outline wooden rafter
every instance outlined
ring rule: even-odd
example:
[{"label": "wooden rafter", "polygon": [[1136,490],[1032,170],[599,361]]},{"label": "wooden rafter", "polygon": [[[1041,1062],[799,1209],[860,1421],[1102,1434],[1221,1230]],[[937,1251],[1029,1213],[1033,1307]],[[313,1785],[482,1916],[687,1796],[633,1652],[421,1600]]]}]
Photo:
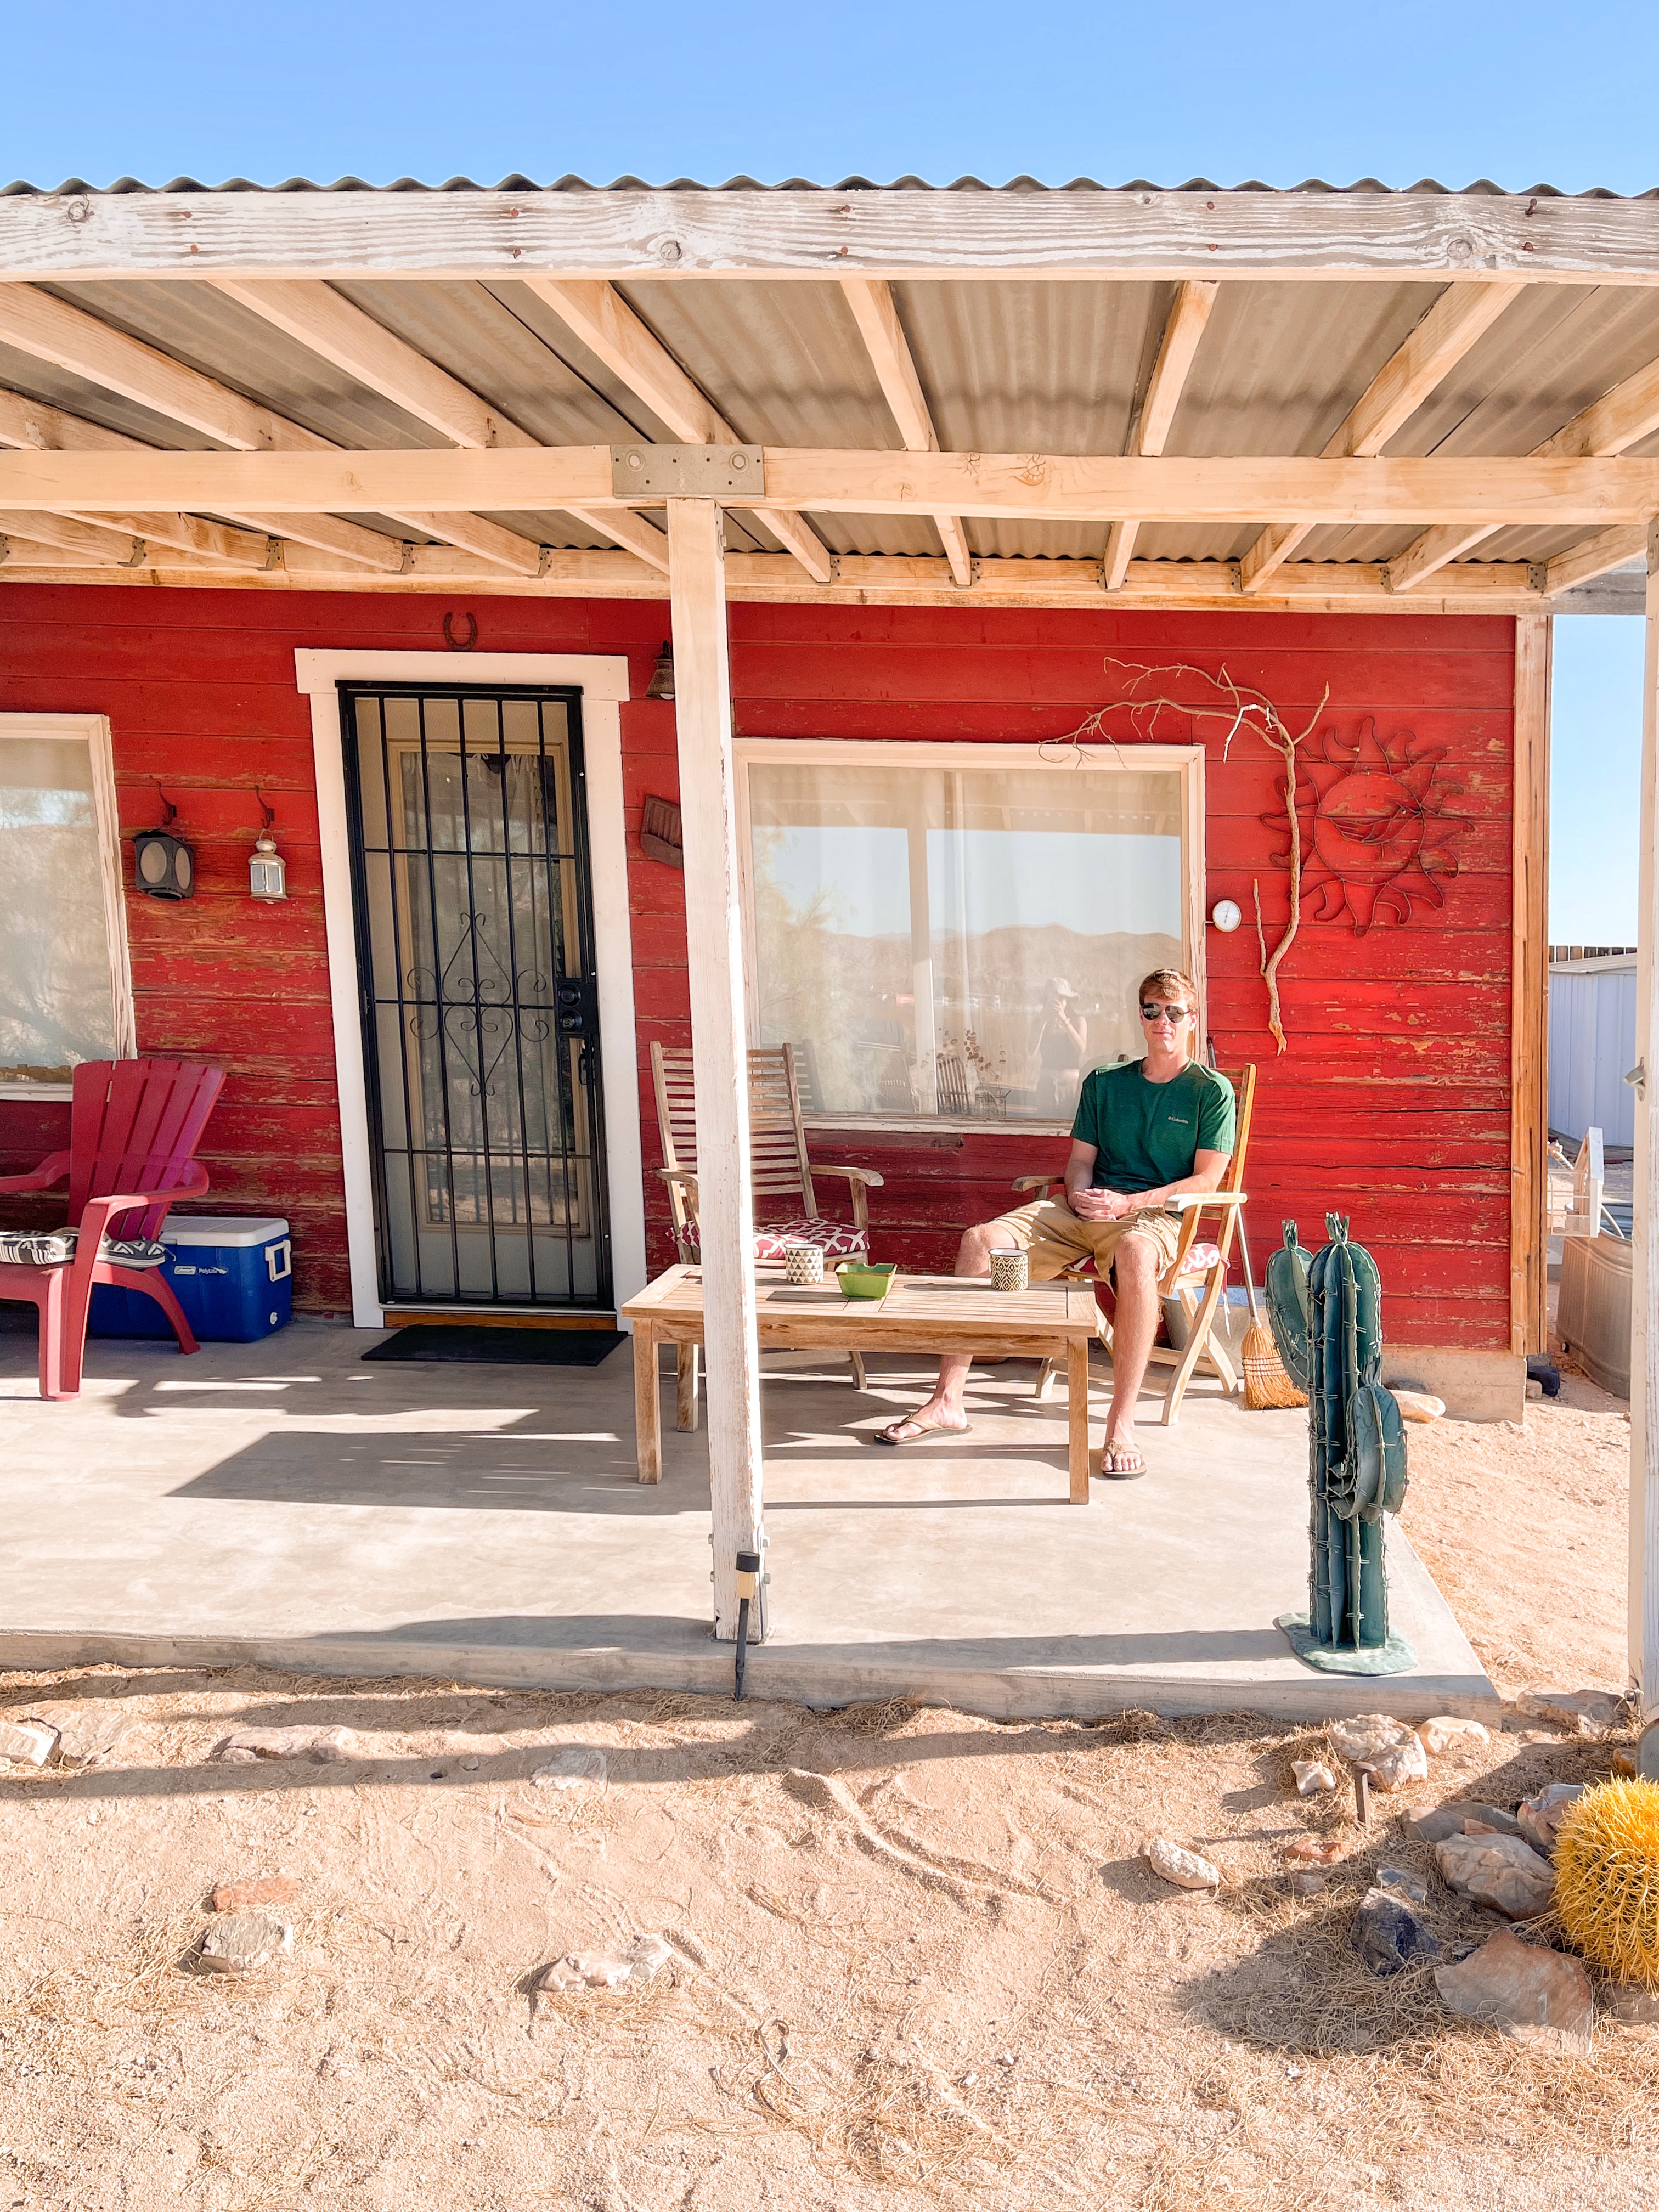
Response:
[{"label": "wooden rafter", "polygon": [[[518,271],[537,298],[572,330],[580,341],[684,442],[696,444],[743,442],[672,356],[610,283],[602,282],[556,283]],[[765,515],[766,525],[818,583],[829,583],[834,573],[833,558],[801,514],[774,509]]]},{"label": "wooden rafter", "polygon": [[0,222],[0,275],[33,281],[94,282],[128,277],[284,276],[588,280],[823,280],[826,270],[906,281],[1243,279],[1249,282],[1498,280],[1650,286],[1659,265],[1659,206],[1650,200],[1490,193],[1172,191],[961,191],[641,190],[585,191],[59,193],[9,197]]},{"label": "wooden rafter", "polygon": [[1545,595],[1550,597],[1638,561],[1645,553],[1647,532],[1641,526],[1610,529],[1587,539],[1551,559],[1546,565]]},{"label": "wooden rafter", "polygon": [[[1073,456],[765,448],[763,492],[744,491],[744,506],[769,516],[780,509],[906,514],[947,510],[986,517],[1107,522],[1129,517],[1204,522],[1246,522],[1266,513],[1315,524],[1431,523],[1490,530],[1509,524],[1602,526],[1641,522],[1659,511],[1659,459],[1449,457],[1340,459],[1267,457]],[[0,501],[9,506],[94,514],[154,507],[223,514],[254,507],[286,516],[367,507],[392,514],[429,511],[436,535],[451,535],[453,516],[505,505],[609,509],[635,506],[636,495],[615,487],[610,447],[593,446],[501,451],[434,450],[52,453],[21,449],[0,453]]]},{"label": "wooden rafter", "polygon": [[[1517,282],[1473,288],[1449,286],[1371,381],[1322,451],[1326,458],[1376,456],[1525,288]],[[1247,593],[1261,590],[1276,568],[1301,545],[1313,525],[1276,524],[1260,534],[1241,561],[1241,586]]]},{"label": "wooden rafter", "polygon": [[[1621,453],[1659,428],[1659,362],[1655,362],[1621,382],[1534,449],[1532,459],[1609,457]],[[1482,542],[1492,530],[1444,527],[1425,531],[1389,565],[1391,584],[1396,591],[1408,591]],[[1585,574],[1599,574],[1644,550],[1645,540],[1632,552]],[[1562,558],[1569,561],[1582,550],[1595,559],[1589,549],[1571,548]]]},{"label": "wooden rafter", "polygon": [[[107,555],[67,552],[13,535],[0,580],[90,580],[272,590],[443,592],[462,586],[500,595],[661,599],[661,573],[630,554],[610,550],[550,550],[537,578],[509,577],[477,556],[439,544],[410,547],[406,567],[396,574],[367,574],[360,566],[289,538],[278,544],[273,566],[259,570],[202,564],[173,567],[164,549],[150,546],[142,568],[112,565]],[[1379,564],[1288,562],[1265,592],[1241,598],[1231,562],[1136,560],[1113,604],[1133,607],[1389,613],[1536,613],[1548,605],[1526,562],[1460,563],[1439,588],[1406,597],[1392,593]],[[965,592],[955,584],[947,564],[939,556],[845,556],[832,586],[816,586],[791,557],[779,552],[727,556],[730,591],[735,599],[784,604],[1021,607],[1098,607],[1100,566],[1097,560],[987,557],[977,562],[974,584]]]},{"label": "wooden rafter", "polygon": [[[323,282],[296,280],[252,283],[222,279],[218,289],[459,446],[467,449],[534,449],[540,442],[478,395]],[[574,518],[667,573],[666,537],[635,515],[619,514],[605,520],[586,510]],[[529,573],[520,556],[527,541],[515,538],[513,564]],[[532,548],[531,564],[539,568],[540,550]]]},{"label": "wooden rafter", "polygon": [[[1158,352],[1127,450],[1134,456],[1153,456],[1162,454],[1179,400],[1219,288],[1215,283],[1187,282],[1178,287],[1161,338]],[[1140,523],[1139,519],[1120,519],[1109,529],[1102,573],[1103,584],[1108,591],[1119,590],[1127,573]]]},{"label": "wooden rafter", "polygon": [[[0,283],[0,337],[4,342],[243,453],[298,454],[338,452],[332,442],[242,397],[224,385],[62,301],[23,284]],[[280,526],[239,505],[214,507],[258,528],[277,530],[373,567],[399,570],[405,559],[401,544],[325,514],[306,526],[285,520]],[[385,509],[414,530],[462,544],[514,573],[535,574],[540,550],[516,535],[473,517],[446,517]]]},{"label": "wooden rafter", "polygon": [[[939,442],[890,286],[881,279],[847,278],[842,287],[906,448],[912,451],[936,451]],[[945,511],[933,516],[955,582],[963,588],[972,585],[972,562],[961,518]]]}]

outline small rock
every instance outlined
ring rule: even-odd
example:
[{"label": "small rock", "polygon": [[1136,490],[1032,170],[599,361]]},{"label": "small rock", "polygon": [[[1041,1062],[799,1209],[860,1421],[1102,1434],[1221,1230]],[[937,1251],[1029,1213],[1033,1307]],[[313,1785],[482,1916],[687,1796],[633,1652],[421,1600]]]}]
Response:
[{"label": "small rock", "polygon": [[1408,1816],[1408,1826],[1419,1840],[1434,1844],[1466,1833],[1470,1824],[1475,1824],[1485,1832],[1519,1836],[1519,1825],[1513,1815],[1501,1808],[1477,1801],[1462,1801],[1444,1804],[1422,1814]]},{"label": "small rock", "polygon": [[1212,1862],[1165,1838],[1157,1838],[1147,1847],[1146,1855],[1154,1872],[1168,1881],[1186,1890],[1215,1890],[1220,1886],[1220,1872]]},{"label": "small rock", "polygon": [[1592,2048],[1594,1997],[1588,1975],[1577,1960],[1527,1942],[1507,1929],[1495,1936],[1462,1964],[1437,1968],[1434,1979],[1443,2003],[1462,2016],[1488,2021],[1514,2039],[1543,2044],[1559,2051],[1589,2056]]},{"label": "small rock", "polygon": [[1428,1893],[1427,1885],[1423,1878],[1408,1869],[1387,1863],[1379,1865],[1376,1870],[1376,1881],[1378,1887],[1396,1893],[1415,1905],[1426,1905]]},{"label": "small rock", "polygon": [[1329,1766],[1322,1760],[1292,1760],[1292,1766],[1298,1794],[1304,1796],[1334,1790],[1337,1785],[1335,1776]]},{"label": "small rock", "polygon": [[40,1768],[52,1757],[59,1741],[59,1731],[47,1723],[33,1720],[17,1722],[0,1722],[0,1759]]},{"label": "small rock", "polygon": [[1618,1984],[1603,1988],[1598,2003],[1601,2015],[1617,2022],[1629,2033],[1645,2038],[1659,2038],[1659,1990]]},{"label": "small rock", "polygon": [[203,1966],[210,1971],[240,1975],[257,1972],[280,1957],[292,1954],[293,1929],[289,1923],[262,1912],[234,1913],[213,1923],[204,1936],[198,1955]]},{"label": "small rock", "polygon": [[1553,1893],[1554,1875],[1550,1864],[1519,1837],[1498,1835],[1452,1837],[1435,1845],[1437,1867],[1444,1881],[1459,1894],[1517,1919],[1534,1917],[1547,1909]]},{"label": "small rock", "polygon": [[1413,1735],[1410,1728],[1389,1715],[1376,1713],[1342,1719],[1331,1723],[1328,1731],[1334,1747],[1340,1757],[1352,1762],[1371,1761]]},{"label": "small rock", "polygon": [[1516,1816],[1522,1834],[1536,1850],[1547,1856],[1552,1856],[1559,1826],[1568,1810],[1584,1793],[1584,1784],[1553,1783],[1522,1802]]},{"label": "small rock", "polygon": [[316,1763],[341,1763],[363,1756],[354,1731],[343,1727],[319,1728],[301,1725],[281,1728],[255,1728],[238,1731],[227,1739],[216,1756],[227,1763],[252,1763],[256,1760],[307,1760]]},{"label": "small rock", "polygon": [[1376,1787],[1391,1791],[1408,1783],[1428,1778],[1427,1756],[1420,1741],[1413,1733],[1400,1742],[1365,1762]]},{"label": "small rock", "polygon": [[568,1790],[605,1784],[609,1766],[604,1753],[591,1747],[568,1747],[556,1752],[547,1764],[535,1770],[532,1778],[536,1786]]},{"label": "small rock", "polygon": [[1636,1758],[1620,1751],[1613,1754],[1611,1763],[1613,1774],[1622,1778],[1637,1778],[1638,1771]]},{"label": "small rock", "polygon": [[1426,1720],[1416,1731],[1426,1752],[1437,1757],[1459,1747],[1472,1751],[1490,1743],[1490,1732],[1479,1722],[1458,1717],[1443,1716]]},{"label": "small rock", "polygon": [[629,1983],[647,1984],[672,1957],[672,1947],[659,1936],[643,1936],[622,1952],[568,1954],[544,1968],[532,1984],[532,1991],[566,1992],[591,1988],[613,1989]]},{"label": "small rock", "polygon": [[298,1895],[298,1883],[291,1878],[279,1875],[245,1878],[215,1887],[211,1897],[212,1910],[216,1913],[241,1912],[260,1905],[287,1904]]},{"label": "small rock", "polygon": [[1342,1856],[1344,1846],[1339,1838],[1306,1835],[1294,1838],[1284,1846],[1284,1856],[1290,1860],[1319,1865],[1329,1865]]},{"label": "small rock", "polygon": [[1438,1956],[1442,1945],[1404,1899],[1387,1890],[1374,1887],[1366,1893],[1356,1916],[1350,1942],[1372,1974],[1382,1976],[1399,1972],[1417,1960]]},{"label": "small rock", "polygon": [[1309,1899],[1323,1893],[1328,1887],[1328,1878],[1322,1874],[1311,1869],[1301,1869],[1292,1873],[1290,1878],[1290,1886],[1292,1894],[1299,1898]]},{"label": "small rock", "polygon": [[1527,1716],[1541,1719],[1570,1722],[1575,1717],[1589,1723],[1595,1730],[1615,1727],[1622,1717],[1626,1699],[1614,1692],[1589,1689],[1558,1692],[1534,1688],[1522,1692],[1515,1701],[1517,1711]]}]

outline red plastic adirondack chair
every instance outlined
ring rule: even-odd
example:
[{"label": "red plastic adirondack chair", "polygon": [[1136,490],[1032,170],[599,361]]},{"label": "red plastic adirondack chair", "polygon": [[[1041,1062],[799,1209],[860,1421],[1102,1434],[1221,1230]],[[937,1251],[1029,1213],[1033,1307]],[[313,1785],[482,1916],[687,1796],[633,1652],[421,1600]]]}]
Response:
[{"label": "red plastic adirondack chair", "polygon": [[71,1398],[79,1393],[91,1291],[101,1283],[148,1295],[166,1312],[183,1353],[195,1352],[198,1346],[171,1287],[152,1269],[125,1266],[103,1254],[106,1239],[155,1239],[173,1200],[204,1194],[210,1178],[192,1156],[224,1081],[223,1070],[167,1060],[82,1063],[74,1070],[70,1149],[50,1156],[27,1175],[0,1178],[0,1193],[46,1189],[68,1180],[70,1222],[79,1230],[72,1256],[57,1261],[0,1261],[0,1297],[31,1301],[40,1312],[40,1385],[42,1399]]}]

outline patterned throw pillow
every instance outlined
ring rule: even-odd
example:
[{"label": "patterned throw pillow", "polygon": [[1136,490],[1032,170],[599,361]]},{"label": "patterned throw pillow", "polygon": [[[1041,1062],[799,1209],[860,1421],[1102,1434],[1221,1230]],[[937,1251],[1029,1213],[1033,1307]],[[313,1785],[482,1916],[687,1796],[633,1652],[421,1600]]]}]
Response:
[{"label": "patterned throw pillow", "polygon": [[75,1231],[43,1232],[0,1231],[0,1263],[45,1266],[63,1265],[73,1258]]},{"label": "patterned throw pillow", "polygon": [[[36,1266],[65,1265],[73,1260],[79,1234],[78,1229],[68,1228],[52,1232],[0,1231],[0,1261]],[[169,1256],[167,1246],[155,1239],[112,1239],[106,1237],[100,1244],[99,1258],[117,1266],[137,1270],[160,1267]]]}]

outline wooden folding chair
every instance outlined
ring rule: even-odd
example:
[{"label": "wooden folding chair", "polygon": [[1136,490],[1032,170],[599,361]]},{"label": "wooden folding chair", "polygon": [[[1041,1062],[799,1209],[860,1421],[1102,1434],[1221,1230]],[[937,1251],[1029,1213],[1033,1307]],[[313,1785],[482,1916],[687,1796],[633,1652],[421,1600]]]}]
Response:
[{"label": "wooden folding chair", "polygon": [[[1188,1337],[1182,1347],[1153,1345],[1151,1362],[1175,1369],[1164,1398],[1160,1425],[1174,1425],[1188,1385],[1201,1362],[1216,1376],[1230,1395],[1238,1388],[1240,1379],[1224,1345],[1213,1338],[1215,1318],[1225,1296],[1230,1257],[1240,1207],[1247,1201],[1243,1182],[1251,1126],[1257,1070],[1253,1064],[1231,1075],[1237,1101],[1234,1149],[1221,1184],[1214,1193],[1188,1194],[1170,1202],[1182,1215],[1176,1254],[1158,1285],[1160,1298],[1175,1300],[1187,1318]],[[1017,1179],[1012,1187],[1017,1193],[1047,1196],[1062,1180],[1057,1176],[1031,1176]],[[1035,1393],[1040,1400],[1048,1397],[1057,1370],[1057,1362],[1045,1361]],[[1216,1216],[1214,1239],[1200,1241],[1198,1231],[1206,1212]],[[1098,1324],[1102,1341],[1111,1350],[1111,1324],[1102,1310]],[[1085,1255],[1069,1273],[1093,1274],[1092,1260]]]},{"label": "wooden folding chair", "polygon": [[[757,1261],[781,1261],[790,1244],[812,1243],[824,1251],[827,1267],[838,1259],[866,1257],[869,1249],[866,1190],[884,1184],[880,1173],[856,1167],[812,1163],[808,1153],[793,1047],[751,1048],[748,1058],[751,1181],[758,1224],[754,1230],[753,1256]],[[664,1164],[657,1171],[667,1185],[677,1249],[683,1264],[696,1264],[700,1255],[692,1054],[652,1041],[651,1060]],[[681,1346],[678,1356],[678,1426],[684,1431],[696,1428],[698,1346]],[[853,1220],[848,1224],[824,1217],[818,1212],[814,1178],[826,1176],[845,1178],[850,1186]],[[866,1387],[862,1357],[854,1352],[848,1356],[856,1389]]]}]

